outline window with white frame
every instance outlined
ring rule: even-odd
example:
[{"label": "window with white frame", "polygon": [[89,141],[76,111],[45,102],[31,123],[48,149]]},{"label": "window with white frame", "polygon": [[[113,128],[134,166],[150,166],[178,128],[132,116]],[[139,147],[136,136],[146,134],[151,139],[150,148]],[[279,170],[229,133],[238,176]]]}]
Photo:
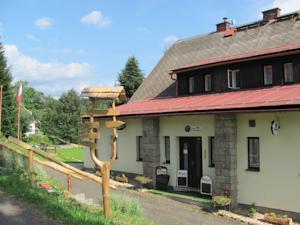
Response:
[{"label": "window with white frame", "polygon": [[293,82],[293,63],[285,63],[284,66],[284,79],[285,83]]},{"label": "window with white frame", "polygon": [[169,164],[170,162],[170,136],[166,136],[164,137],[165,151],[165,163]]},{"label": "window with white frame", "polygon": [[257,137],[248,137],[248,169],[251,170],[259,171],[260,169],[260,149],[259,138]]},{"label": "window with white frame", "polygon": [[207,74],[204,76],[205,86],[205,91],[208,92],[212,90],[212,85],[211,74]]},{"label": "window with white frame", "polygon": [[136,157],[137,161],[143,161],[143,157],[142,146],[142,136],[137,136],[136,139],[136,148],[137,152],[136,150],[137,155],[136,153],[137,159]]},{"label": "window with white frame", "polygon": [[264,84],[267,85],[271,85],[273,82],[273,73],[272,66],[270,65],[266,65],[268,66],[264,66]]},{"label": "window with white frame", "polygon": [[195,78],[193,77],[189,77],[189,93],[194,93],[195,91]]},{"label": "window with white frame", "polygon": [[239,76],[238,78],[240,70],[230,70],[230,69],[227,71],[228,75],[228,88],[233,89],[238,89],[239,87],[239,83],[238,85]]}]

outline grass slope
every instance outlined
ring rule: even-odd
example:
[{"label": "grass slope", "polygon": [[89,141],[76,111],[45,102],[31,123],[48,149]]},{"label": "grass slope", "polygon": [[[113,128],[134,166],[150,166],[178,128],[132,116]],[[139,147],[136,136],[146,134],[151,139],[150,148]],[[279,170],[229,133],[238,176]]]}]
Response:
[{"label": "grass slope", "polygon": [[52,195],[40,190],[31,188],[29,180],[21,179],[22,175],[18,174],[8,174],[0,171],[0,191],[13,195],[17,198],[30,204],[34,207],[63,224],[74,225],[118,225],[154,225],[153,223],[143,218],[143,216],[128,212],[125,212],[116,207],[112,214],[111,218],[107,219],[102,214],[102,209],[98,207],[93,207],[93,208],[81,205],[69,198],[65,198],[62,193],[57,195]]}]

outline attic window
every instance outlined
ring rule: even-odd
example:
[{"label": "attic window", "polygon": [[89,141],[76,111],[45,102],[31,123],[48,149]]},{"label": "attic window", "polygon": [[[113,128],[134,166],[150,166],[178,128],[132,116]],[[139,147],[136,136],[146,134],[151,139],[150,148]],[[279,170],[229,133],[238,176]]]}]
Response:
[{"label": "attic window", "polygon": [[228,88],[233,89],[239,89],[239,83],[238,85],[239,81],[238,83],[239,79],[239,74],[240,70],[230,70],[229,68],[227,72],[228,76]]},{"label": "attic window", "polygon": [[189,77],[189,92],[190,94],[195,92],[195,78],[193,77]]},{"label": "attic window", "polygon": [[205,92],[208,92],[212,90],[212,89],[211,74],[207,74],[204,76],[205,86]]},{"label": "attic window", "polygon": [[273,75],[272,66],[270,65],[266,65],[268,66],[264,66],[264,84],[267,85],[272,85],[273,81]]},{"label": "attic window", "polygon": [[285,63],[284,66],[284,79],[285,83],[289,83],[293,82],[293,63]]}]

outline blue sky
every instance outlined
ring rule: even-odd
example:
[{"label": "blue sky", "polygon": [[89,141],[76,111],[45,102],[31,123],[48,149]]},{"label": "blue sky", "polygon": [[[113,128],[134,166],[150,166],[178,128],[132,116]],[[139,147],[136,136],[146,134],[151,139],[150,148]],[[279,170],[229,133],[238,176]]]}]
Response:
[{"label": "blue sky", "polygon": [[6,54],[13,76],[15,80],[23,79],[29,81],[32,86],[52,96],[60,96],[62,92],[74,87],[77,91],[86,86],[110,86],[116,83],[118,74],[124,66],[128,57],[135,54],[146,77],[161,57],[166,49],[176,40],[214,31],[216,23],[221,21],[224,16],[235,20],[237,25],[260,19],[262,10],[278,6],[282,8],[284,13],[300,9],[300,0],[211,0],[207,1],[199,0],[130,0],[126,1],[106,0],[45,0],[41,1],[33,0],[0,0],[0,29],[1,41],[5,45]]}]

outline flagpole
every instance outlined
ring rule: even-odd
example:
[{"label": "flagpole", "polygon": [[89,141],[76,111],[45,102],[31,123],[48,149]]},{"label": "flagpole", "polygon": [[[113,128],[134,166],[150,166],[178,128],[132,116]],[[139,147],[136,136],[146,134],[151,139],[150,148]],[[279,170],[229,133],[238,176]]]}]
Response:
[{"label": "flagpole", "polygon": [[17,96],[18,106],[18,119],[17,117],[18,123],[17,137],[20,141],[21,134],[20,136],[20,118],[21,108],[22,92],[22,84],[23,83],[19,82],[19,88]]},{"label": "flagpole", "polygon": [[3,85],[1,85],[0,88],[0,131],[1,133],[2,125],[2,106],[3,96],[2,98],[3,94]]},{"label": "flagpole", "polygon": [[22,102],[18,101],[18,125],[17,138],[20,139],[20,107],[21,103]]}]

